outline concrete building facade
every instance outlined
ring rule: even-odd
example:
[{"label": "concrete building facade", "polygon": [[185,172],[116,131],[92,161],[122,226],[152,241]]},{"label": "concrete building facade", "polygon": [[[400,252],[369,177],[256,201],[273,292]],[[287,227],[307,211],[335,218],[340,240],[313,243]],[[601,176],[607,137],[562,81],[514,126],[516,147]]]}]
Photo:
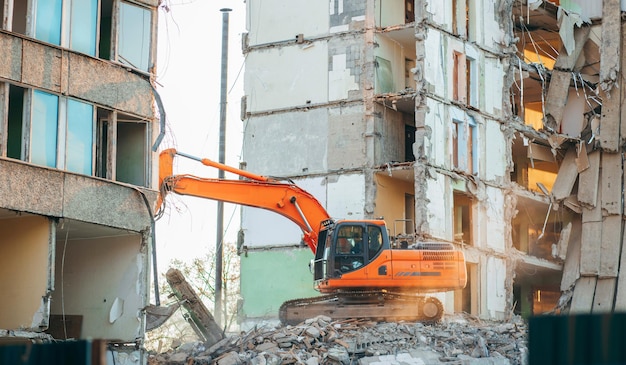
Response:
[{"label": "concrete building facade", "polygon": [[[415,232],[424,239],[433,238],[454,243],[467,256],[468,286],[463,290],[439,294],[447,312],[466,312],[484,318],[502,319],[514,313],[529,315],[554,310],[563,292],[571,291],[581,274],[563,275],[569,243],[580,240],[581,204],[570,199],[577,177],[575,148],[593,150],[581,130],[592,130],[590,115],[600,115],[598,63],[610,64],[610,55],[600,52],[605,25],[601,18],[610,1],[569,1],[561,6],[559,2],[515,0],[445,0],[441,1],[397,0],[331,0],[327,2],[247,0],[247,32],[242,39],[246,63],[242,117],[244,122],[243,165],[252,172],[291,179],[316,196],[334,218],[385,218],[391,234]],[[246,322],[273,317],[283,300],[314,295],[308,264],[313,255],[300,244],[298,229],[280,216],[250,208],[242,208],[241,271],[242,313]],[[582,198],[595,208],[598,168],[590,161],[596,172],[593,191]],[[598,210],[594,220],[590,214],[581,222],[600,222]],[[613,11],[620,15],[620,3],[616,0]],[[622,251],[611,245],[614,259]]]},{"label": "concrete building facade", "polygon": [[0,308],[0,340],[39,339],[101,339],[107,342],[107,362],[119,364],[145,363],[146,359],[142,347],[145,329],[145,306],[149,304],[153,222],[152,212],[156,198],[156,154],[152,150],[160,129],[152,78],[155,73],[157,0],[61,0],[39,1],[0,0],[0,234],[0,293],[4,294]]}]

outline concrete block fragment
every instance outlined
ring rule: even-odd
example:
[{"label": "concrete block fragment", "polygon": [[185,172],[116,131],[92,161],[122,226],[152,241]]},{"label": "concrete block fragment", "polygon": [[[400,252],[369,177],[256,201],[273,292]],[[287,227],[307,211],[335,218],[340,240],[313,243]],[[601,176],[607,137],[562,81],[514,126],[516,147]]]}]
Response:
[{"label": "concrete block fragment", "polygon": [[563,119],[563,114],[567,100],[571,78],[571,73],[557,70],[553,70],[548,89],[545,105],[545,111],[544,126],[553,131],[558,131]]},{"label": "concrete block fragment", "polygon": [[575,182],[578,177],[578,173],[577,166],[575,161],[576,157],[576,148],[569,148],[567,151],[559,169],[558,174],[552,189],[552,194],[557,201],[563,200],[570,195]]},{"label": "concrete block fragment", "polygon": [[581,244],[582,224],[580,219],[576,219],[572,221],[572,227],[563,269],[560,290],[565,291],[572,287],[580,276],[580,257],[581,253],[580,250]]}]

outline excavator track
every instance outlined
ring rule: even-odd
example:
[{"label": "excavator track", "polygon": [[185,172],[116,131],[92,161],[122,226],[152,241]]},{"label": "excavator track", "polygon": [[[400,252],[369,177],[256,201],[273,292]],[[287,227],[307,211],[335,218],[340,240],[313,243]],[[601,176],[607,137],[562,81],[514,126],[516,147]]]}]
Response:
[{"label": "excavator track", "polygon": [[427,297],[419,295],[387,292],[383,291],[360,291],[358,292],[342,292],[314,297],[290,300],[282,304],[279,311],[279,318],[283,324],[295,325],[307,319],[320,315],[328,316],[334,320],[351,319],[366,319],[389,322],[402,320],[426,322],[438,322],[443,315],[443,306],[439,300],[433,297]]}]

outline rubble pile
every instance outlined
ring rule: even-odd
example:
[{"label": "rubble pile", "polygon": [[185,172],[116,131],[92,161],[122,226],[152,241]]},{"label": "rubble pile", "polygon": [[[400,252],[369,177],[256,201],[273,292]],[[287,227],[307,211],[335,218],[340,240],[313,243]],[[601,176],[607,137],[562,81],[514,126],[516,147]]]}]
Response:
[{"label": "rubble pile", "polygon": [[242,364],[263,365],[301,364],[308,365],[331,364],[341,365],[428,364],[470,364],[474,365],[491,364],[525,364],[527,355],[527,324],[518,316],[507,322],[487,322],[465,315],[445,316],[440,323],[432,324],[404,322],[394,323],[382,323],[360,320],[332,321],[328,317],[320,316],[309,320],[299,325],[273,328],[256,328],[236,336],[227,337],[209,348],[201,342],[183,344],[165,353],[151,354],[148,363],[152,365],[171,364],[185,364],[238,365]]}]

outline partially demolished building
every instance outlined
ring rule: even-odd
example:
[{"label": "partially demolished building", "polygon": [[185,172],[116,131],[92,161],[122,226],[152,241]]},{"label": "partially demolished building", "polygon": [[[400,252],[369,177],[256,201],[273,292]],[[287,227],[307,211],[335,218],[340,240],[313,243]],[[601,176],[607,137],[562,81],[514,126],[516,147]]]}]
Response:
[{"label": "partially demolished building", "polygon": [[[243,164],[252,172],[290,178],[315,195],[335,218],[363,218],[384,217],[393,234],[415,232],[423,238],[449,241],[467,253],[468,287],[439,296],[448,311],[462,311],[486,318],[503,318],[514,312],[526,315],[567,308],[586,312],[626,305],[626,280],[618,282],[623,230],[622,148],[625,134],[620,128],[622,23],[620,1],[576,0],[565,2],[535,0],[450,0],[434,1],[392,0],[332,0],[326,3],[302,1],[247,0],[247,30],[243,42],[246,65],[242,117],[244,121]],[[312,255],[300,245],[298,229],[282,218],[263,211],[242,208],[241,273],[242,313],[249,322],[274,315],[283,300],[315,294],[307,266]]]},{"label": "partially demolished building", "polygon": [[31,339],[101,339],[108,345],[105,357],[109,363],[141,363],[147,361],[141,349],[145,328],[144,308],[149,298],[152,211],[156,198],[154,188],[156,172],[152,165],[156,156],[151,149],[159,130],[152,83],[156,51],[156,23],[158,0],[114,1],[70,1],[64,0],[34,1],[0,0],[0,292],[3,298],[0,304],[0,343],[15,343]]}]

